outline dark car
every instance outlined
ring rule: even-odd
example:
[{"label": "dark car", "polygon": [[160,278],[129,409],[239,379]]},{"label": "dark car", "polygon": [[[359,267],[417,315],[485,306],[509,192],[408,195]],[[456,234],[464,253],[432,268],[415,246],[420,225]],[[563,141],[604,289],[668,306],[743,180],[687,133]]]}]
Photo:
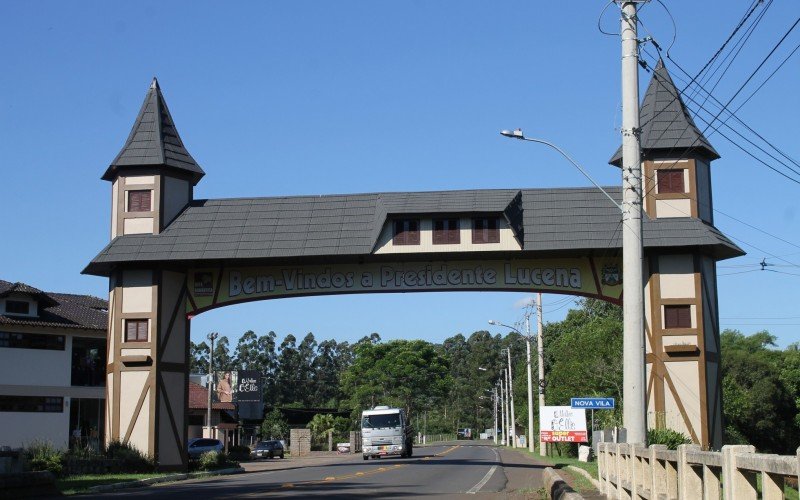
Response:
[{"label": "dark car", "polygon": [[188,454],[190,459],[198,459],[204,452],[213,451],[221,452],[224,447],[222,442],[216,439],[200,438],[195,438],[188,441]]},{"label": "dark car", "polygon": [[276,440],[264,441],[257,442],[251,453],[253,458],[273,458],[277,456],[283,459],[284,457],[284,448],[281,442]]}]

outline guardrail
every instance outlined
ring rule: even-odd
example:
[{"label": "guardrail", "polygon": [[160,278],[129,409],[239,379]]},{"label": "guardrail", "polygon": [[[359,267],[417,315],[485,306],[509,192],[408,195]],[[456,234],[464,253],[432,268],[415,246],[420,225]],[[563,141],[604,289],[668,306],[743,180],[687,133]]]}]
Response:
[{"label": "guardrail", "polygon": [[421,442],[418,438],[417,444],[429,444],[435,442],[456,441],[456,434],[433,434],[431,435],[423,435]]},{"label": "guardrail", "polygon": [[[677,450],[669,450],[663,445],[647,446],[627,443],[598,443],[598,478],[601,484],[601,492],[611,499],[695,499],[754,500],[760,497],[766,500],[784,499],[784,486],[786,477],[797,478],[800,473],[800,447],[796,456],[782,456],[771,454],[756,454],[753,445],[725,445],[720,452],[702,451],[698,445],[680,445]],[[758,480],[760,475],[761,482],[759,495]]]}]

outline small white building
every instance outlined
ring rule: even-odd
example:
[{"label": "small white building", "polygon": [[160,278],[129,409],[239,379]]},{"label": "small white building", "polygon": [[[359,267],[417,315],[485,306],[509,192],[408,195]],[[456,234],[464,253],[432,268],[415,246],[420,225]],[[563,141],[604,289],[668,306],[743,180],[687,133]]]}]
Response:
[{"label": "small white building", "polygon": [[45,292],[25,284],[0,280],[0,447],[18,448],[37,440],[49,441],[59,448],[87,445],[97,447],[102,443],[104,434],[107,309],[107,301],[92,296]]}]

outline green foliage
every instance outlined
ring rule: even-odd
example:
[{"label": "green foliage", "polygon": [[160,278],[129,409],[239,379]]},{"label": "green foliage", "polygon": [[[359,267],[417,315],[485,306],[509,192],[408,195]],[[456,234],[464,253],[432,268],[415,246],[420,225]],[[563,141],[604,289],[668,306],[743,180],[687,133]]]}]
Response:
[{"label": "green foliage", "polygon": [[147,455],[128,443],[123,443],[119,441],[111,441],[105,449],[105,454],[106,458],[118,460],[122,462],[122,471],[134,473],[139,472],[141,473],[154,471],[156,464],[152,457]]},{"label": "green foliage", "polygon": [[276,408],[266,414],[261,426],[261,435],[263,440],[274,439],[285,439],[289,434],[289,426],[282,413]]},{"label": "green foliage", "polygon": [[666,428],[662,428],[658,429],[649,429],[647,433],[647,445],[649,446],[655,444],[662,445],[666,445],[668,449],[675,450],[680,444],[691,444],[692,440],[684,434],[675,430]]},{"label": "green foliage", "polygon": [[224,452],[209,451],[202,454],[199,459],[197,467],[201,470],[207,471],[222,468],[227,464],[227,458]]},{"label": "green foliage", "polygon": [[209,346],[204,342],[197,344],[190,341],[190,369],[192,373],[206,374],[208,370],[208,364]]},{"label": "green foliage", "polygon": [[721,336],[722,354],[721,358],[723,413],[726,424],[726,442],[753,444],[760,453],[794,454],[800,435],[800,427],[798,423],[798,386],[800,382],[800,360],[795,349],[775,350],[775,337],[764,331],[748,336],[734,330],[725,330]]},{"label": "green foliage", "polygon": [[408,418],[414,418],[417,409],[431,406],[445,396],[450,383],[449,366],[446,357],[436,350],[433,344],[420,340],[396,340],[385,343],[359,342],[355,348],[355,358],[352,365],[342,374],[341,383],[343,393],[350,395],[350,403],[355,412],[380,404],[386,404],[405,408]]},{"label": "green foliage", "polygon": [[28,468],[32,471],[47,471],[52,472],[56,476],[60,475],[63,469],[63,460],[64,456],[63,452],[55,447],[51,442],[37,440],[28,445],[23,452],[26,459]]},{"label": "green foliage", "polygon": [[335,430],[335,420],[332,414],[316,414],[306,426],[311,430],[312,436],[318,439],[321,438],[326,437]]}]

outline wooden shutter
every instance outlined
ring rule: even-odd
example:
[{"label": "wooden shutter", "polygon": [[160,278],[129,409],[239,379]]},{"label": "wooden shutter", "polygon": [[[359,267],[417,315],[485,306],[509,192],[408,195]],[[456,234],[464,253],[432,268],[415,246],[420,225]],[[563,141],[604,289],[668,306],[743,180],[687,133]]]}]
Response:
[{"label": "wooden shutter", "polygon": [[498,220],[495,218],[478,218],[473,220],[473,227],[472,242],[477,244],[490,243],[499,243],[499,235]]},{"label": "wooden shutter", "polygon": [[665,328],[691,328],[691,305],[665,305],[664,310]]},{"label": "wooden shutter", "polygon": [[667,193],[685,193],[684,184],[684,169],[661,169],[657,170],[658,194]]},{"label": "wooden shutter", "polygon": [[436,219],[433,223],[433,244],[456,244],[460,243],[459,224],[457,219]]},{"label": "wooden shutter", "polygon": [[128,212],[147,212],[151,211],[151,190],[134,190],[132,191],[128,191]]},{"label": "wooden shutter", "polygon": [[419,221],[415,219],[404,219],[394,221],[394,226],[393,245],[420,245],[420,240]]}]

